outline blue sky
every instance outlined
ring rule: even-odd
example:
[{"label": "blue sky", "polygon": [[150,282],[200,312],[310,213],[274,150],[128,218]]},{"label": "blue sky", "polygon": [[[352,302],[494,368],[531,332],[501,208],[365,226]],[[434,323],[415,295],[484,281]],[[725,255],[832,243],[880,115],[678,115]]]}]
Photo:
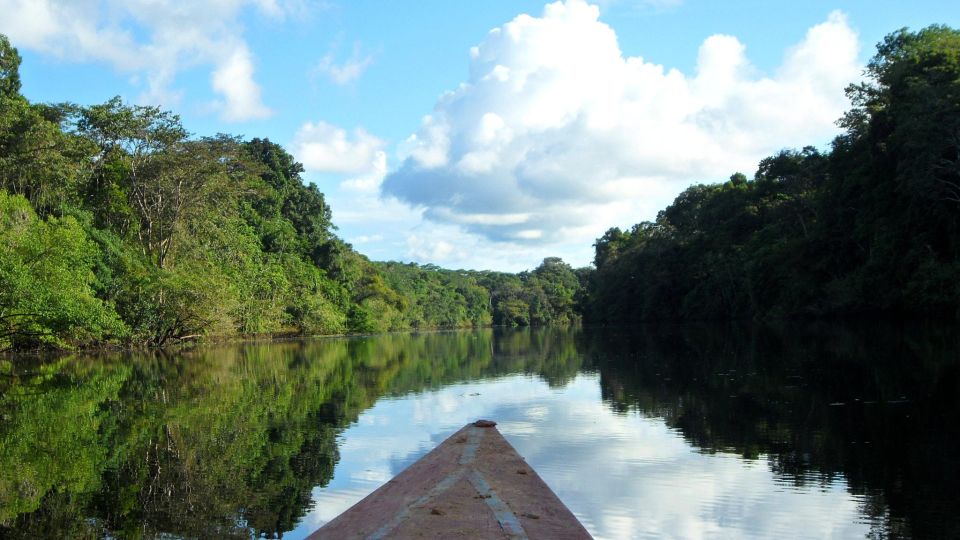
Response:
[{"label": "blue sky", "polygon": [[856,79],[880,38],[901,26],[917,29],[936,22],[960,27],[960,3],[944,1],[797,2],[664,0],[568,0],[551,4],[516,0],[391,2],[315,0],[211,0],[186,3],[167,0],[0,0],[0,28],[23,54],[23,93],[33,101],[98,103],[117,95],[136,103],[159,104],[180,113],[188,130],[201,135],[222,132],[269,138],[282,144],[307,166],[306,178],[326,192],[342,237],[373,258],[436,263],[444,266],[519,270],[535,266],[543,257],[557,255],[577,266],[590,263],[593,240],[607,228],[650,219],[690,183],[721,180],[738,170],[751,174],[757,160],[780,148],[826,143],[837,132],[833,122],[846,107],[842,86]]}]

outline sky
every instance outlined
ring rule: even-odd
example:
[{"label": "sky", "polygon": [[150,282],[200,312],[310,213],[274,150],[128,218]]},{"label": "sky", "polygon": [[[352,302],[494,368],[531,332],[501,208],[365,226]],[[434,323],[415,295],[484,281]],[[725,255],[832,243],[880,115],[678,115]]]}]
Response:
[{"label": "sky", "polygon": [[306,167],[304,178],[325,192],[340,236],[371,259],[433,263],[444,267],[518,271],[535,267],[544,257],[559,256],[574,266],[589,265],[593,242],[608,229],[650,220],[690,184],[723,181],[736,171],[752,176],[759,160],[784,148],[825,147],[838,132],[835,121],[848,107],[843,87],[862,78],[863,68],[883,36],[904,26],[916,30],[934,23],[960,27],[960,2],[941,0],[808,1],[804,2],[677,0],[565,0],[549,3],[521,0],[375,2],[363,0],[0,0],[0,29],[22,53],[22,93],[34,102],[102,103],[117,94],[131,103],[161,106],[179,113],[186,128],[199,136],[220,133],[267,138],[282,145]]}]

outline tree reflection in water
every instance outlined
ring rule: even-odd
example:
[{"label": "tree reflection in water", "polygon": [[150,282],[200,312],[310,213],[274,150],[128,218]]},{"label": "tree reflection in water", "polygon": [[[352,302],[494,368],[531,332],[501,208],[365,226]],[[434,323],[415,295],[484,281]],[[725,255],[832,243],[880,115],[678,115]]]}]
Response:
[{"label": "tree reflection in water", "polygon": [[636,410],[647,416],[661,417],[690,443],[706,452],[733,451],[748,459],[765,459],[776,475],[798,486],[813,482],[824,485],[841,474],[852,492],[864,497],[863,515],[877,526],[873,532],[879,537],[960,538],[960,500],[956,488],[960,475],[957,445],[960,440],[960,335],[955,328],[936,325],[899,326],[887,323],[852,325],[823,324],[768,326],[662,326],[592,332],[586,339],[590,362],[600,369],[603,399],[618,411]]},{"label": "tree reflection in water", "polygon": [[312,508],[311,490],[329,483],[338,460],[338,434],[381,397],[423,392],[455,383],[518,373],[537,375],[553,387],[563,387],[581,371],[598,371],[604,400],[612,410],[662,418],[703,452],[735,452],[750,460],[765,460],[774,474],[799,486],[842,476],[864,502],[863,514],[877,524],[876,536],[959,537],[957,484],[958,369],[958,335],[951,327],[795,325],[787,326],[668,326],[609,329],[476,330],[202,348],[175,354],[160,353],[0,361],[0,537],[155,537],[161,535],[201,537],[277,537],[292,529]]}]

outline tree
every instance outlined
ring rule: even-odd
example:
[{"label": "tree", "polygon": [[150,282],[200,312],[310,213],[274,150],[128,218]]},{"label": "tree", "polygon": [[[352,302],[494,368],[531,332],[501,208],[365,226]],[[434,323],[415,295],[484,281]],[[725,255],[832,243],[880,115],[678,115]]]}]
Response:
[{"label": "tree", "polygon": [[140,217],[139,237],[147,252],[156,258],[157,266],[164,269],[178,236],[189,223],[207,219],[219,214],[236,212],[237,192],[243,187],[243,178],[246,173],[239,151],[238,140],[222,135],[177,143],[151,160],[138,180],[132,183],[131,190],[133,205]]},{"label": "tree", "polygon": [[0,99],[19,96],[21,86],[19,74],[19,67],[21,62],[21,58],[16,48],[11,45],[7,36],[0,34]]},{"label": "tree", "polygon": [[[170,236],[181,209],[190,194],[189,184],[196,183],[211,171],[212,165],[208,160],[197,160],[203,150],[201,145],[187,140],[188,134],[181,124],[178,116],[157,107],[131,106],[124,104],[118,96],[105,103],[75,110],[73,122],[76,132],[94,143],[98,149],[93,161],[94,167],[85,192],[87,199],[92,202],[116,190],[125,195],[137,221],[135,230],[144,252],[154,257],[161,268],[169,250]],[[130,224],[122,222],[104,224],[116,228],[123,234]]]},{"label": "tree", "polygon": [[599,269],[616,259],[619,254],[629,242],[630,238],[629,233],[625,233],[618,227],[614,227],[607,230],[594,244],[595,251],[594,262],[594,266]]},{"label": "tree", "polygon": [[95,297],[91,285],[94,278],[91,268],[98,254],[95,244],[89,241],[79,223],[72,217],[40,219],[25,198],[0,191],[0,349],[46,346],[69,347],[76,343],[107,340],[123,336],[126,330],[111,307]]},{"label": "tree", "polygon": [[579,291],[580,281],[572,268],[559,257],[547,257],[531,274],[529,281],[533,289],[538,292],[542,292],[543,314],[532,319],[535,324],[567,323],[580,319],[574,310],[575,306],[574,299]]},{"label": "tree", "polygon": [[60,124],[66,113],[66,107],[30,104],[20,93],[19,65],[21,58],[6,36],[0,34],[0,189],[25,196],[42,213],[64,213],[80,179],[88,168],[86,164],[91,153],[89,142],[62,132]]},{"label": "tree", "polygon": [[[252,204],[263,220],[270,221],[282,216],[292,226],[299,239],[301,252],[312,258],[315,263],[325,267],[324,260],[326,244],[333,239],[332,230],[336,228],[332,223],[332,215],[323,195],[314,184],[305,185],[300,175],[304,171],[303,166],[281,147],[267,139],[255,139],[244,144],[244,149],[251,158],[262,165],[260,177],[269,190],[256,199]],[[279,250],[275,237],[268,239],[265,234],[265,245]]]}]

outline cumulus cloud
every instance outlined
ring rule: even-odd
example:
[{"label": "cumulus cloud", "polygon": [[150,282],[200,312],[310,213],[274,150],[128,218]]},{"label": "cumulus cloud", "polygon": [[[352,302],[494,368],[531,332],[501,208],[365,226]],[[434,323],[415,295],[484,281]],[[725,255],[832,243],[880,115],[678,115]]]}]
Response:
[{"label": "cumulus cloud", "polygon": [[94,61],[105,62],[121,72],[129,73],[146,84],[139,101],[152,104],[174,105],[180,94],[171,87],[178,72],[197,65],[212,65],[211,89],[220,96],[214,106],[226,121],[240,121],[268,117],[272,111],[262,102],[259,85],[255,82],[253,57],[242,37],[239,17],[246,9],[253,9],[264,16],[279,19],[293,13],[300,13],[305,9],[303,0],[213,0],[190,2],[169,0],[0,0],[0,32],[7,34],[15,45],[71,61]]},{"label": "cumulus cloud", "polygon": [[229,121],[240,121],[248,119],[269,117],[272,113],[261,101],[260,89],[253,79],[253,64],[250,53],[245,46],[237,46],[227,60],[215,69],[211,77],[213,89],[224,96],[224,101],[217,104],[222,110],[222,116]]},{"label": "cumulus cloud", "polygon": [[353,180],[355,188],[377,187],[386,171],[386,155],[383,149],[385,142],[360,128],[356,128],[350,135],[345,129],[320,121],[315,123],[307,122],[297,131],[292,144],[292,152],[308,171],[359,174],[365,175]]},{"label": "cumulus cloud", "polygon": [[760,159],[781,148],[823,142],[837,132],[834,122],[848,105],[842,88],[860,76],[858,37],[839,11],[809,30],[803,40],[786,51],[781,66],[769,74],[761,73],[749,62],[745,45],[733,36],[717,35],[707,38],[700,47],[695,73],[689,74],[622,54],[614,30],[599,20],[599,8],[580,0],[547,4],[541,17],[522,15],[490,32],[483,42],[471,50],[469,80],[440,98],[419,129],[399,147],[401,165],[382,182],[382,193],[426,210],[424,215],[434,222],[453,225],[491,240],[521,245],[590,240],[610,226],[648,219],[691,182],[720,180],[737,171],[751,172]]}]

